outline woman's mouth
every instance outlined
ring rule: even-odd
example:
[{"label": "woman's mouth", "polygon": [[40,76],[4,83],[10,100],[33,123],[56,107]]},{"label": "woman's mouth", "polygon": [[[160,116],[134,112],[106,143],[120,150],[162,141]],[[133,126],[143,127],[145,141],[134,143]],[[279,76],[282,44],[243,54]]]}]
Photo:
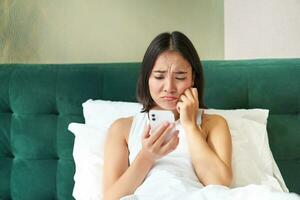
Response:
[{"label": "woman's mouth", "polygon": [[167,101],[172,101],[177,100],[177,97],[171,96],[164,96],[163,99]]}]

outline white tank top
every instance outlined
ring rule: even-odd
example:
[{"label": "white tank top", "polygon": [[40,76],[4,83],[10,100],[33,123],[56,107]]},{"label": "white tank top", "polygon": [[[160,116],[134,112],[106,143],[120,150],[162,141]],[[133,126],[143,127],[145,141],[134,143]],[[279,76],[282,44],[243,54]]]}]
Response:
[{"label": "white tank top", "polygon": [[[147,175],[144,182],[142,184],[136,191],[135,194],[145,194],[149,191],[153,191],[152,189],[158,186],[157,184],[161,185],[160,189],[165,192],[174,192],[171,188],[181,188],[185,191],[189,191],[191,188],[198,189],[203,186],[199,181],[194,170],[192,163],[191,157],[189,153],[186,139],[184,130],[178,119],[175,123],[176,130],[179,130],[179,143],[176,149],[162,158],[156,161],[154,165]],[[134,161],[137,155],[142,147],[142,137],[146,124],[149,123],[148,113],[139,113],[134,116],[128,139],[129,159],[130,164]],[[202,111],[199,109],[197,121],[197,124],[200,125],[202,121],[201,116]]]}]

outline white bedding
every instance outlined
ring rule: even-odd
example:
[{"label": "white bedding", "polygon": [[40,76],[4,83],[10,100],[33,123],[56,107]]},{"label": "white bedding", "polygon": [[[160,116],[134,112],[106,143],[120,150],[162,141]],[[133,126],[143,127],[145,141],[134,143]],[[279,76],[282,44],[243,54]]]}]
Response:
[{"label": "white bedding", "polygon": [[[149,199],[153,200],[196,199],[234,199],[244,200],[251,199],[280,199],[285,200],[296,199],[300,199],[298,195],[294,194],[284,193],[281,191],[288,191],[277,165],[273,157],[269,147],[266,129],[268,110],[257,109],[219,110],[209,109],[205,111],[208,114],[219,114],[226,118],[232,135],[233,149],[233,160],[232,164],[234,174],[233,189],[220,186],[212,185],[204,187],[190,174],[191,170],[185,170],[186,162],[175,162],[171,168],[159,161],[159,167],[156,167],[157,171],[152,170],[143,184],[137,190],[134,195],[122,198],[122,200],[138,199],[145,200]],[[136,103],[120,102],[111,102],[99,100],[93,101],[89,100],[84,105],[84,113],[86,124],[73,123],[69,125],[69,130],[73,132],[75,136],[73,154],[76,166],[76,172],[74,177],[75,183],[73,192],[73,196],[78,200],[102,200],[102,181],[103,151],[104,140],[108,128],[112,122],[119,118],[133,115],[139,111],[141,106]],[[148,178],[151,174],[152,178]]]},{"label": "white bedding", "polygon": [[218,185],[209,185],[205,187],[201,188],[192,187],[187,190],[189,191],[182,191],[182,187],[177,186],[175,188],[173,183],[169,188],[169,192],[167,194],[165,191],[161,193],[160,187],[162,183],[157,183],[155,188],[154,186],[151,191],[148,191],[148,194],[137,194],[131,195],[121,198],[121,200],[184,200],[245,200],[299,200],[300,196],[294,193],[290,193],[280,192],[272,189],[271,187],[263,185],[255,185],[253,184],[241,187],[231,189],[227,187]]},{"label": "white bedding", "polygon": [[[271,151],[264,150],[262,145],[255,139],[263,136],[267,139],[266,126],[256,122],[251,122],[246,119],[235,120],[234,118],[227,117],[233,139],[233,157],[233,166],[240,166],[237,170],[235,167],[235,180],[247,180],[247,176],[251,176],[255,180],[243,181],[244,185],[233,184],[231,188],[219,185],[209,185],[205,187],[199,182],[197,177],[191,164],[191,159],[179,144],[176,150],[164,157],[158,160],[147,175],[144,181],[136,190],[134,194],[121,198],[121,200],[131,200],[135,199],[142,200],[205,200],[257,200],[300,200],[299,195],[285,192],[280,186],[280,182],[273,176]],[[133,161],[136,153],[142,147],[132,148],[134,139],[130,137],[129,142],[131,158],[130,160]],[[180,138],[182,144],[185,141],[183,133]],[[240,157],[243,155],[251,159],[249,161]],[[264,162],[259,162],[258,158],[262,158]],[[236,142],[244,142],[239,146]],[[177,130],[182,131],[178,124]],[[268,141],[263,138],[262,143]],[[243,154],[244,150],[251,150]],[[237,133],[243,133],[245,137]],[[142,128],[137,127],[138,131]],[[252,146],[248,144],[257,144]]]},{"label": "white bedding", "polygon": [[174,158],[162,159],[156,163],[154,167],[151,169],[143,183],[138,187],[134,194],[121,198],[121,200],[249,200],[300,200],[300,196],[294,193],[283,192],[273,187],[272,184],[268,185],[258,184],[249,184],[245,186],[235,187],[231,188],[219,185],[213,185],[203,186],[198,180],[198,179],[185,172],[186,170],[180,170],[188,167],[181,163],[181,165],[176,164],[180,158]]}]

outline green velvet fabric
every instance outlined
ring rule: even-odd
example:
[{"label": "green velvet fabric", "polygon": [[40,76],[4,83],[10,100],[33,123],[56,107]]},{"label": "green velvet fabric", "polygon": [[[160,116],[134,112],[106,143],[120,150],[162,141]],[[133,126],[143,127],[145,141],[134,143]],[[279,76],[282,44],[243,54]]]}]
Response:
[{"label": "green velvet fabric", "polygon": [[[108,64],[0,64],[0,200],[8,200],[57,199],[62,200],[73,199],[72,194],[74,183],[73,177],[75,170],[74,161],[72,155],[74,136],[66,129],[70,122],[84,122],[82,111],[82,103],[89,99],[97,99],[127,101],[136,102],[135,89],[140,63],[116,63]],[[210,108],[228,109],[247,108],[261,108],[270,109],[270,114],[267,125],[271,149],[290,191],[300,193],[300,71],[300,59],[271,59],[267,60],[208,61],[204,61],[205,85],[205,103]]]}]

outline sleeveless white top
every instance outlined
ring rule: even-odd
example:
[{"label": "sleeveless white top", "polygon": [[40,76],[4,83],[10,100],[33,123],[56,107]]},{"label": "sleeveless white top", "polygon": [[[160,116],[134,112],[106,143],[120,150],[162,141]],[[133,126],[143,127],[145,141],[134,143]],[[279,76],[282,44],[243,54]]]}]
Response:
[{"label": "sleeveless white top", "polygon": [[[177,193],[173,190],[176,188],[176,191],[181,193],[197,189],[204,187],[199,181],[194,170],[192,163],[191,157],[188,151],[187,140],[186,142],[185,132],[178,119],[175,123],[176,130],[179,130],[179,143],[176,149],[162,158],[156,161],[154,165],[147,175],[144,181],[137,189],[134,194],[139,195],[151,195],[151,197],[154,197],[153,191],[157,191],[156,194],[163,198],[166,194],[170,198],[170,192],[173,194]],[[137,155],[142,147],[142,137],[146,124],[149,123],[148,113],[139,113],[134,116],[128,139],[129,159],[130,164],[134,161]],[[199,109],[197,121],[197,124],[200,125],[202,120],[201,115],[202,111]]]}]

